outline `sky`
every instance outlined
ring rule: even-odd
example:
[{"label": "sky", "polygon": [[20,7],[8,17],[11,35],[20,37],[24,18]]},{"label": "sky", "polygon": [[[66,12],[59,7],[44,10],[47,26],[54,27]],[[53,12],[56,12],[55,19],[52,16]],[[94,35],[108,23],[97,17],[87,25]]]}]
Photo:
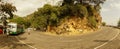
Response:
[{"label": "sky", "polygon": [[[43,6],[43,5],[47,3],[51,4],[55,4],[54,5],[59,1],[61,0],[6,0],[12,3],[14,5],[15,5],[18,11],[14,13],[17,15],[21,16],[25,16],[30,14],[37,10],[37,8],[39,8]],[[102,6],[101,4],[102,8],[101,11],[101,15],[103,20],[102,21],[107,23],[109,25],[117,25],[117,23],[120,18],[120,0],[107,0]]]},{"label": "sky", "polygon": [[43,5],[47,3],[48,4],[53,4],[53,5],[57,4],[58,1],[61,1],[59,0],[8,0],[10,1],[7,0],[7,1],[13,3],[11,4],[15,5],[18,11],[14,14],[16,14],[20,16],[25,16],[31,13],[32,13],[38,9],[38,8],[43,7]]},{"label": "sky", "polygon": [[102,15],[103,22],[105,22],[109,25],[113,25],[116,26],[120,18],[120,0],[107,0],[102,6],[101,13],[101,17]]}]

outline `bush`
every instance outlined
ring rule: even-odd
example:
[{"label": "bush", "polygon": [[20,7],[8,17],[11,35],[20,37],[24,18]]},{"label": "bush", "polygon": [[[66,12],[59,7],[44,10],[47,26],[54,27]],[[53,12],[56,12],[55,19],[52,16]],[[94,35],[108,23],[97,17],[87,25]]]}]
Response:
[{"label": "bush", "polygon": [[102,22],[102,26],[105,26],[107,24],[104,22]]},{"label": "bush", "polygon": [[59,21],[58,22],[59,17],[58,19],[59,13],[58,7],[49,5],[50,4],[47,4],[42,7],[44,8],[39,8],[38,11],[34,12],[34,14],[32,20],[34,21],[31,22],[32,26],[33,27],[41,29],[41,28],[45,28],[50,25],[51,26],[52,25],[56,25]]},{"label": "bush", "polygon": [[84,18],[82,17],[88,16],[88,12],[86,7],[82,5],[78,5],[80,4],[76,5],[76,7],[78,12],[77,13],[79,17]]},{"label": "bush", "polygon": [[91,16],[89,17],[88,18],[88,26],[90,26],[92,28],[96,28],[97,26],[97,22],[95,18],[96,17]]},{"label": "bush", "polygon": [[120,19],[118,22],[118,27],[120,27]]},{"label": "bush", "polygon": [[31,26],[35,28],[39,28],[40,29],[46,27],[47,23],[47,21],[45,17],[43,16],[38,16],[36,19],[35,17],[31,23]]},{"label": "bush", "polygon": [[24,24],[24,20],[25,21],[22,17],[17,17],[9,20],[11,21],[9,22],[15,22],[19,24]]},{"label": "bush", "polygon": [[88,9],[89,16],[94,16],[96,12],[95,8],[92,6],[87,6],[87,11]]},{"label": "bush", "polygon": [[[75,5],[66,4],[62,6],[58,7],[60,6],[52,6],[48,4],[45,4],[43,7],[38,9],[38,11],[37,11],[32,14],[34,16],[30,19],[33,20],[31,22],[31,26],[37,28],[44,28],[48,26],[54,26],[59,25],[59,22],[68,17],[75,16],[79,16],[82,20],[82,18],[87,17],[88,17],[88,21],[89,21],[89,26],[94,27],[96,27],[97,23],[95,17],[93,17],[94,15],[95,11],[94,7],[92,6],[88,6],[88,7],[84,5],[80,4],[73,4]],[[92,16],[92,17],[89,17],[87,16]]]}]

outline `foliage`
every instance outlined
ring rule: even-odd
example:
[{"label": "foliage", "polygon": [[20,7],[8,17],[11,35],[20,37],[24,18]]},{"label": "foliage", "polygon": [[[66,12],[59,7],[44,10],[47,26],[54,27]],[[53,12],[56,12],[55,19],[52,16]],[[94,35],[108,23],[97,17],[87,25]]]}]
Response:
[{"label": "foliage", "polygon": [[42,29],[47,27],[47,25],[53,26],[51,25],[57,25],[58,21],[58,17],[60,13],[59,12],[57,7],[56,6],[52,6],[48,4],[46,4],[46,6],[45,4],[43,8],[39,8],[38,11],[34,12],[34,14],[32,16],[31,21],[32,19],[31,23],[31,27],[37,28],[38,29]]},{"label": "foliage", "polygon": [[92,6],[87,6],[87,11],[88,9],[89,16],[94,16],[96,12],[95,8]]},{"label": "foliage", "polygon": [[6,22],[7,18],[7,14],[6,16],[7,13],[10,17],[10,19],[13,18],[13,12],[17,11],[16,8],[16,7],[9,3],[5,2],[2,1],[4,0],[0,0],[0,15],[2,15],[1,20],[2,18],[3,25],[6,31],[6,27],[4,26],[7,26],[7,20]]},{"label": "foliage", "polygon": [[16,7],[9,3],[2,3],[4,4],[0,4],[1,8],[1,11],[6,13],[11,16],[9,17],[12,18],[13,18],[13,13],[11,13],[17,11]]},{"label": "foliage", "polygon": [[86,7],[80,4],[75,5],[73,8],[75,8],[71,10],[75,12],[71,13],[76,15],[74,16],[80,16],[78,17],[82,18],[86,16],[88,16],[88,12]]},{"label": "foliage", "polygon": [[118,27],[120,27],[120,18],[118,22]]},{"label": "foliage", "polygon": [[13,19],[8,19],[11,21],[9,22],[14,22],[18,24],[26,26],[24,27],[27,28],[32,24],[29,23],[31,22],[25,19],[23,18],[25,17],[20,17],[16,15],[15,14]]},{"label": "foliage", "polygon": [[97,22],[95,18],[96,17],[91,16],[89,17],[88,18],[88,26],[90,26],[92,28],[96,28],[97,26]]},{"label": "foliage", "polygon": [[[97,27],[97,23],[95,15],[95,13],[99,12],[100,8],[101,8],[100,5],[100,4],[104,3],[105,0],[62,0],[64,1],[60,3],[63,5],[58,6],[54,6],[47,4],[45,4],[42,8],[38,8],[38,10],[31,14],[26,17],[20,17],[16,16],[16,17],[13,18],[13,17],[13,12],[17,11],[16,8],[16,7],[9,3],[4,3],[0,4],[0,11],[2,11],[2,12],[10,15],[10,18],[12,18],[14,19],[10,19],[12,22],[16,22],[16,23],[25,25],[26,28],[31,27],[33,27],[39,29],[43,29],[48,27],[46,26],[55,26],[59,25],[59,21],[60,22],[66,18],[78,16],[79,17],[82,19],[85,17],[86,18],[87,16],[88,20],[88,27],[89,25],[92,29],[93,28]],[[0,1],[1,3],[1,0]]]},{"label": "foliage", "polygon": [[102,26],[105,26],[107,24],[104,22],[102,22]]},{"label": "foliage", "polygon": [[18,23],[19,24],[23,24],[24,23],[24,19],[20,17],[18,17],[13,19],[10,21]]},{"label": "foliage", "polygon": [[62,6],[67,5],[65,4],[72,5],[74,4],[74,0],[63,0]]},{"label": "foliage", "polygon": [[47,21],[45,17],[43,16],[39,16],[32,21],[31,22],[31,26],[38,29],[44,28],[47,24]]},{"label": "foliage", "polygon": [[[78,16],[82,19],[85,17],[87,17],[89,22],[88,25],[93,28],[95,28],[97,26],[97,22],[95,17],[95,13],[98,12],[99,12],[101,2],[102,3],[104,3],[104,0],[95,0],[93,1],[89,0],[89,1],[87,4],[85,0],[63,0],[63,2],[60,2],[63,4],[60,6],[54,6],[47,4],[45,4],[42,8],[38,8],[38,10],[31,14],[27,16],[27,18],[30,17],[30,19],[27,19],[30,21],[31,27],[42,29],[40,28],[47,28],[47,26],[56,26],[60,24],[58,23],[67,17]],[[92,3],[96,4],[94,5],[90,4]]]},{"label": "foliage", "polygon": [[86,5],[90,5],[94,6],[96,10],[99,10],[101,8],[100,5],[101,4],[102,4],[107,0],[63,0],[62,5],[63,6],[67,4],[72,5],[79,4]]}]

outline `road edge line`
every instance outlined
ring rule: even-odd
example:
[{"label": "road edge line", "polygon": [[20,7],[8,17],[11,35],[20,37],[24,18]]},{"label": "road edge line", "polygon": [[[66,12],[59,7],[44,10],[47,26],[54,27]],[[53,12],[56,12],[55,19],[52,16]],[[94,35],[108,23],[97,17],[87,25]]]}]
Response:
[{"label": "road edge line", "polygon": [[20,40],[19,39],[17,36],[15,36],[20,42],[26,45],[31,48],[36,49],[38,49],[34,47],[30,45],[29,45],[24,42]]},{"label": "road edge line", "polygon": [[97,49],[109,43],[109,41],[111,41],[115,39],[120,33],[119,30],[117,30],[118,32],[116,35],[107,42],[104,43],[99,46],[98,46],[93,49]]}]

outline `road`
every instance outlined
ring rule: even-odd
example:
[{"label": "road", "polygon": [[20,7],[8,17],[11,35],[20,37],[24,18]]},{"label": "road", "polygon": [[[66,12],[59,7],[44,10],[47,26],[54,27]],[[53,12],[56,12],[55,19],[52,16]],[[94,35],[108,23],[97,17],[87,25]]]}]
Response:
[{"label": "road", "polygon": [[22,43],[20,43],[18,39],[14,36],[12,36],[0,35],[0,49],[24,49],[22,48],[27,49],[33,49],[29,47]]},{"label": "road", "polygon": [[118,29],[107,27],[103,27],[102,29],[92,33],[78,36],[52,36],[44,34],[42,33],[44,32],[33,31],[35,32],[30,32],[30,36],[28,33],[22,34],[24,35],[14,36],[10,36],[0,35],[0,48],[3,49],[120,49],[120,34],[119,36],[120,30]]}]

